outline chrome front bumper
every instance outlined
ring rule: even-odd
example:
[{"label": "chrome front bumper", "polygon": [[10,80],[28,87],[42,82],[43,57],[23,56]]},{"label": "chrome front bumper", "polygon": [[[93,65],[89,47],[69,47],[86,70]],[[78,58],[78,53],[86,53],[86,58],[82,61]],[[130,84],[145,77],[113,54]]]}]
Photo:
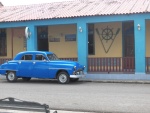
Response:
[{"label": "chrome front bumper", "polygon": [[76,71],[78,72],[74,72],[71,76],[70,74],[70,78],[81,78],[85,77],[85,75],[83,71]]},{"label": "chrome front bumper", "polygon": [[70,78],[83,78],[87,75],[82,74],[84,75],[70,75]]}]

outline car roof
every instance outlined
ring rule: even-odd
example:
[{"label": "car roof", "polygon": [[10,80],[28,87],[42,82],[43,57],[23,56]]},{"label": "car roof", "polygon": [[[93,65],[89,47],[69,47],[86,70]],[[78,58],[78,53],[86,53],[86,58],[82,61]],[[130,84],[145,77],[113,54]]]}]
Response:
[{"label": "car roof", "polygon": [[33,53],[36,54],[42,54],[40,53],[44,54],[42,53],[47,54],[53,54],[53,52],[45,51],[24,51],[17,54],[30,54],[28,53],[33,54]]},{"label": "car roof", "polygon": [[53,52],[45,51],[22,51],[24,52],[20,52],[17,54],[16,55],[14,59],[15,60],[16,60],[20,59],[21,56],[25,54],[53,54]]}]

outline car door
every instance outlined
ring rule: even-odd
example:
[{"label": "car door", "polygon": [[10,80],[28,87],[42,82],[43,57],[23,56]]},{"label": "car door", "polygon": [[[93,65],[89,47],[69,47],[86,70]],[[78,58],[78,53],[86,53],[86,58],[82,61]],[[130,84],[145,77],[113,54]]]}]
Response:
[{"label": "car door", "polygon": [[32,75],[37,77],[40,78],[50,78],[49,75],[49,66],[47,60],[45,56],[41,54],[37,54],[36,53],[33,67],[32,74]]},{"label": "car door", "polygon": [[32,77],[33,61],[32,58],[33,60],[33,55],[31,54],[27,54],[25,55],[21,58],[22,59],[18,61],[19,65],[19,70],[18,68],[19,73],[18,71],[19,75],[19,76],[24,77]]}]

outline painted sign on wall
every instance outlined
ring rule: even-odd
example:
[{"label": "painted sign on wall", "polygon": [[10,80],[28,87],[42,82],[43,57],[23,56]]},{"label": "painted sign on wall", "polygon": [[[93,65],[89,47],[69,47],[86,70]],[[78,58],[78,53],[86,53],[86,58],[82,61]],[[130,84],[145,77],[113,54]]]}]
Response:
[{"label": "painted sign on wall", "polygon": [[119,33],[120,32],[120,28],[119,28],[115,31],[114,32],[113,28],[110,28],[108,25],[107,27],[102,29],[103,30],[96,28],[96,32],[98,35],[104,49],[105,53],[108,53],[112,45],[115,40],[115,39]]}]

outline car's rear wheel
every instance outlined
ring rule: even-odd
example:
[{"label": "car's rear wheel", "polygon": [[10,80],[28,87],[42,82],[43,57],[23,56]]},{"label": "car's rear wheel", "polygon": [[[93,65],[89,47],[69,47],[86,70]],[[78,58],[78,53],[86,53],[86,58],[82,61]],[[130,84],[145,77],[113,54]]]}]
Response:
[{"label": "car's rear wheel", "polygon": [[22,77],[22,80],[26,82],[29,81],[30,81],[31,77]]},{"label": "car's rear wheel", "polygon": [[60,72],[59,74],[58,72],[57,78],[58,82],[62,84],[66,84],[69,83],[70,79],[70,78],[67,72]]},{"label": "car's rear wheel", "polygon": [[8,71],[10,72],[7,72],[6,78],[8,82],[16,82],[18,78],[17,79],[16,72],[12,71]]},{"label": "car's rear wheel", "polygon": [[72,82],[76,82],[80,79],[78,78],[71,78],[70,81]]}]

